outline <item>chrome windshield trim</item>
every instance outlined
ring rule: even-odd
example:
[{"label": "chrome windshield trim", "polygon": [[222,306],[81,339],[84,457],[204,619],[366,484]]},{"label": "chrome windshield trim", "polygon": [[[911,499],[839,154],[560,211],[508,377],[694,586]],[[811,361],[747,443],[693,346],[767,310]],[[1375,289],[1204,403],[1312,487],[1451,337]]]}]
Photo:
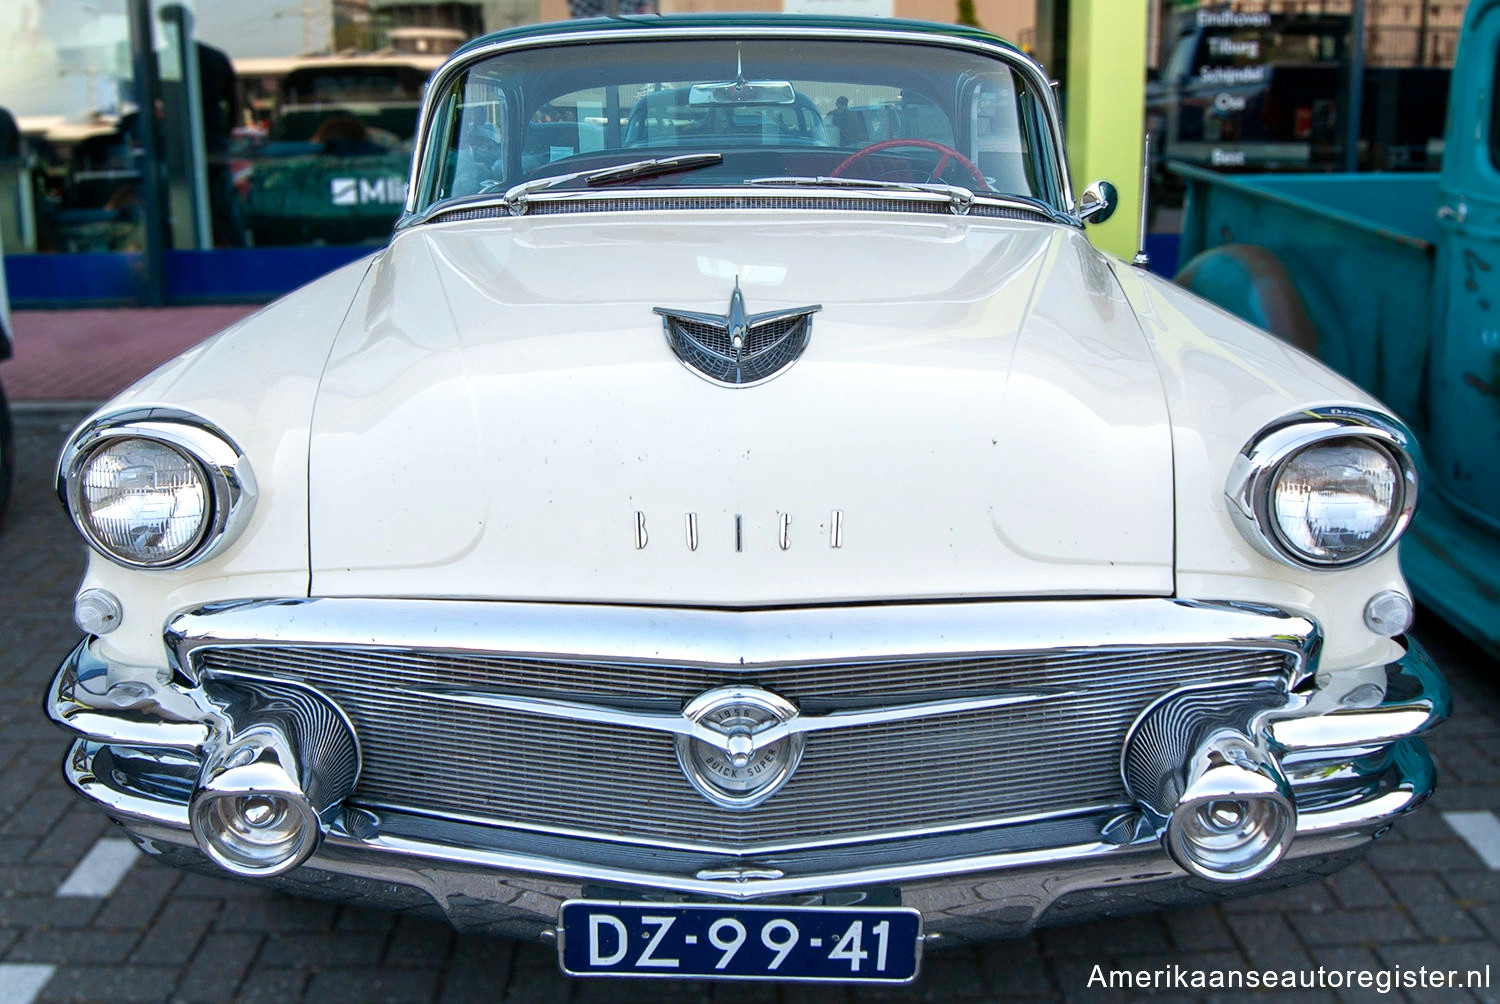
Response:
[{"label": "chrome windshield trim", "polygon": [[[900,203],[928,203],[952,210],[953,197],[949,194],[912,188],[900,190],[842,185],[813,189],[805,185],[777,188],[764,184],[715,187],[674,187],[639,189],[542,190],[525,193],[527,207],[554,202],[610,202],[624,198],[665,202],[710,198],[716,199],[751,198],[764,200],[780,198],[790,202],[804,201],[813,195],[823,198]],[[404,216],[396,225],[397,230],[420,225],[450,214],[473,210],[494,209],[497,217],[514,215],[508,194],[495,193],[441,201],[414,216]],[[949,215],[965,215],[976,206],[1007,209],[1033,214],[1054,223],[1082,226],[1074,218],[1042,204],[1016,198],[975,193],[966,205],[965,212]]]},{"label": "chrome windshield trim", "polygon": [[196,681],[195,653],[206,648],[251,645],[284,645],[497,653],[559,661],[658,664],[725,670],[898,659],[933,660],[1006,653],[1177,648],[1236,648],[1281,651],[1290,658],[1292,687],[1315,671],[1321,634],[1314,621],[1268,607],[1165,599],[1083,599],[902,603],[747,610],[500,601],[331,597],[234,601],[182,612],[169,620],[164,637],[179,672]]},{"label": "chrome windshield trim", "polygon": [[[647,30],[640,27],[516,38],[492,42],[458,54],[433,73],[426,86],[413,143],[413,162],[403,214],[396,229],[419,221],[408,219],[416,213],[429,136],[437,105],[457,77],[474,64],[487,58],[514,50],[643,39],[699,39],[721,37],[751,39],[800,38],[816,40],[878,40],[968,50],[1002,60],[1026,80],[1045,119],[1051,142],[1051,163],[1042,164],[1062,204],[1052,207],[1071,222],[1076,220],[1073,197],[1067,171],[1058,167],[1067,163],[1061,121],[1049,79],[1039,64],[1019,51],[975,38],[896,30],[795,26],[652,26]],[[422,218],[426,218],[434,207],[448,204],[440,201],[423,209]]]}]

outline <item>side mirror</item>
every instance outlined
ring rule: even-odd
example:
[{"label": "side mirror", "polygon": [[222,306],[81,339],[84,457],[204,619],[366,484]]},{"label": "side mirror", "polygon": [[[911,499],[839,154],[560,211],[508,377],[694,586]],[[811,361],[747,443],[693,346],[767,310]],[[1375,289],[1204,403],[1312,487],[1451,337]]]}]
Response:
[{"label": "side mirror", "polygon": [[1078,217],[1084,221],[1093,224],[1101,224],[1111,217],[1118,206],[1119,200],[1117,189],[1111,182],[1099,180],[1094,182],[1086,188],[1078,205]]}]

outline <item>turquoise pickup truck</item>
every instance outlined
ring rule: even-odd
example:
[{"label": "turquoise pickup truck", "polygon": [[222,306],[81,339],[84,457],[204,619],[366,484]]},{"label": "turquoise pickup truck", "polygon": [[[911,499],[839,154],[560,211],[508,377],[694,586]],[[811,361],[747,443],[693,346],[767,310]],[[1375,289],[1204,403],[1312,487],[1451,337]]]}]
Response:
[{"label": "turquoise pickup truck", "polygon": [[1500,656],[1500,115],[1496,55],[1500,47],[1500,0],[1473,0],[1468,9],[1453,76],[1442,174],[1224,176],[1179,164],[1170,168],[1188,184],[1178,283],[1314,355],[1375,394],[1413,425],[1425,451],[1425,489],[1420,511],[1402,546],[1403,568],[1417,597],[1490,651]]}]

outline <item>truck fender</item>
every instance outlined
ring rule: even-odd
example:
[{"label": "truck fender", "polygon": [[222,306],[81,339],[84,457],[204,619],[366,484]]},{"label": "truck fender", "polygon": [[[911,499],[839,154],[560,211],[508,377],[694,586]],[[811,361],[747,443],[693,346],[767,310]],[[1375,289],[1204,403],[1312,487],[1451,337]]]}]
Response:
[{"label": "truck fender", "polygon": [[1190,260],[1173,281],[1179,285],[1238,316],[1272,333],[1282,340],[1311,355],[1318,356],[1319,334],[1285,264],[1279,256],[1264,247],[1244,244],[1225,244],[1199,253]]}]

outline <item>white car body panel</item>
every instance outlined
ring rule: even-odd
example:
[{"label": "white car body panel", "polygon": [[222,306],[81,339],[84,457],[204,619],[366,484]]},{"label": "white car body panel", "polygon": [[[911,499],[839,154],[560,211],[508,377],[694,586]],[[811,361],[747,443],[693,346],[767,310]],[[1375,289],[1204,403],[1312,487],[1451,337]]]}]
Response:
[{"label": "white car body panel", "polygon": [[307,463],[308,432],[320,376],[337,328],[370,263],[364,259],[341,268],[234,325],[160,367],[100,409],[99,413],[160,407],[191,412],[223,428],[251,460],[259,489],[253,517],[235,546],[183,572],[167,573],[132,569],[110,562],[91,550],[83,587],[103,588],[121,597],[125,614],[118,628],[98,641],[102,655],[117,662],[148,667],[161,662],[163,624],[172,613],[199,604],[237,598],[307,595]]},{"label": "white car body panel", "polygon": [[[606,214],[440,224],[402,233],[377,263],[335,346],[318,400],[310,461],[312,595],[438,596],[738,605],[967,596],[1168,595],[1172,590],[1172,461],[1166,411],[1152,354],[1108,267],[1075,230],[1032,222],[786,212],[764,213]],[[805,356],[782,375],[757,387],[715,385],[685,368],[670,351],[653,306],[723,313],[737,277],[751,312],[821,304]],[[830,514],[843,511],[844,546],[830,547]],[[701,545],[689,551],[684,520],[696,512]],[[636,547],[635,511],[645,514],[649,545]],[[779,517],[790,514],[789,548],[779,547]],[[735,552],[734,516],[743,515],[743,552]]]}]

